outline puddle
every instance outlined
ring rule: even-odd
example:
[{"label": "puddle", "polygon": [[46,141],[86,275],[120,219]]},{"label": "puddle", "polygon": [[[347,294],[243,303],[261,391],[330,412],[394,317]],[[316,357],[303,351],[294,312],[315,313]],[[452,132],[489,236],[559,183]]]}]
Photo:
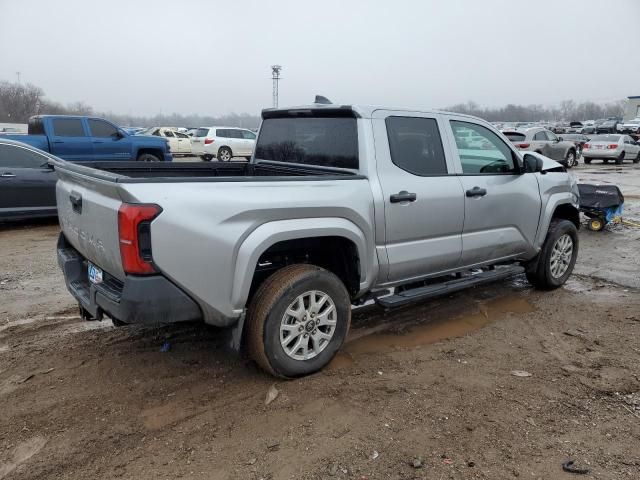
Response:
[{"label": "puddle", "polygon": [[478,330],[488,324],[501,319],[510,313],[517,313],[522,314],[534,311],[535,307],[525,299],[516,297],[504,297],[480,303],[475,313],[446,318],[437,319],[425,324],[408,326],[401,333],[376,333],[358,338],[348,342],[342,350],[348,354],[355,355],[365,353],[370,353],[401,348],[410,348],[434,343],[449,338],[459,337]]},{"label": "puddle", "polygon": [[624,296],[631,289],[613,284],[607,282],[603,280],[594,280],[574,275],[568,279],[562,288],[572,293],[585,294],[592,296],[609,297],[607,298],[618,299]]},{"label": "puddle", "polygon": [[348,353],[342,352],[338,352],[332,360],[327,366],[328,370],[336,370],[347,367],[351,366],[354,362],[352,355]]}]

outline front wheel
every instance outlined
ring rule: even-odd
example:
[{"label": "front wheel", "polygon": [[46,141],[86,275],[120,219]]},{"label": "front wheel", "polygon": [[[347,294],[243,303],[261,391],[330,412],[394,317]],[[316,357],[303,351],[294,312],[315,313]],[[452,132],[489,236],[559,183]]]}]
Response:
[{"label": "front wheel", "polygon": [[615,160],[615,164],[618,165],[624,164],[623,163],[625,156],[625,152],[622,152]]},{"label": "front wheel", "polygon": [[350,325],[351,311],[349,295],[344,285],[336,275],[319,267],[305,264],[295,264],[281,269],[265,280],[253,297],[248,310],[246,339],[249,353],[262,369],[275,376],[291,378],[307,375],[320,370],[331,361],[345,340]]},{"label": "front wheel", "polygon": [[149,153],[143,153],[138,156],[137,161],[146,162],[158,162],[162,160],[157,156],[153,154]]},{"label": "front wheel", "polygon": [[537,257],[527,265],[526,276],[530,283],[538,289],[549,290],[557,288],[563,285],[572,272],[577,258],[579,244],[577,228],[571,221],[562,219],[555,219],[551,221],[545,241]]},{"label": "front wheel", "polygon": [[568,151],[566,156],[565,159],[566,167],[568,168],[572,168],[575,164],[575,153],[573,150],[569,150],[571,151]]},{"label": "front wheel", "polygon": [[221,147],[218,152],[217,157],[219,161],[226,161],[226,162],[230,161],[232,157],[232,153],[230,149],[226,147]]}]

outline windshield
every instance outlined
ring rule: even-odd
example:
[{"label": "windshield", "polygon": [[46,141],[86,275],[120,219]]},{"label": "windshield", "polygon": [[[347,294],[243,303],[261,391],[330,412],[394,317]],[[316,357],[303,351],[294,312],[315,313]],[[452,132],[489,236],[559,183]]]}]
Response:
[{"label": "windshield", "polygon": [[260,160],[266,160],[354,169],[358,169],[358,155],[357,124],[355,118],[294,118],[287,117],[283,118],[269,118],[264,120],[261,126],[256,148],[255,159]]}]

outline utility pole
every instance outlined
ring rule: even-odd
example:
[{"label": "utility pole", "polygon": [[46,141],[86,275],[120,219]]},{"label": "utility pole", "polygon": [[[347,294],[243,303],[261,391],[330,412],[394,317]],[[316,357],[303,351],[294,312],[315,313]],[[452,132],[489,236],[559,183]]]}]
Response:
[{"label": "utility pole", "polygon": [[21,72],[17,71],[16,74],[17,79],[17,83],[20,84],[20,80]]},{"label": "utility pole", "polygon": [[272,72],[272,76],[273,88],[272,95],[273,107],[276,108],[278,107],[278,96],[279,94],[278,89],[278,85],[280,78],[280,73],[283,67],[279,65],[271,65]]}]

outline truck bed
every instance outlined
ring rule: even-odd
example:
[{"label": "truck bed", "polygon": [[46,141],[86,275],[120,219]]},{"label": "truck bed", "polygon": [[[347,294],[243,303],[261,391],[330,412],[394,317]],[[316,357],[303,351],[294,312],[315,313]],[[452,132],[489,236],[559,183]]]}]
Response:
[{"label": "truck bed", "polygon": [[319,176],[325,179],[360,179],[364,177],[348,170],[335,169],[326,167],[291,165],[286,165],[267,162],[250,163],[246,162],[168,162],[109,161],[107,162],[93,162],[82,165],[66,162],[55,163],[55,168],[59,170],[65,170],[104,180],[120,183],[161,183],[194,182],[273,181],[279,181],[293,179],[302,180],[306,177],[317,181]]}]

